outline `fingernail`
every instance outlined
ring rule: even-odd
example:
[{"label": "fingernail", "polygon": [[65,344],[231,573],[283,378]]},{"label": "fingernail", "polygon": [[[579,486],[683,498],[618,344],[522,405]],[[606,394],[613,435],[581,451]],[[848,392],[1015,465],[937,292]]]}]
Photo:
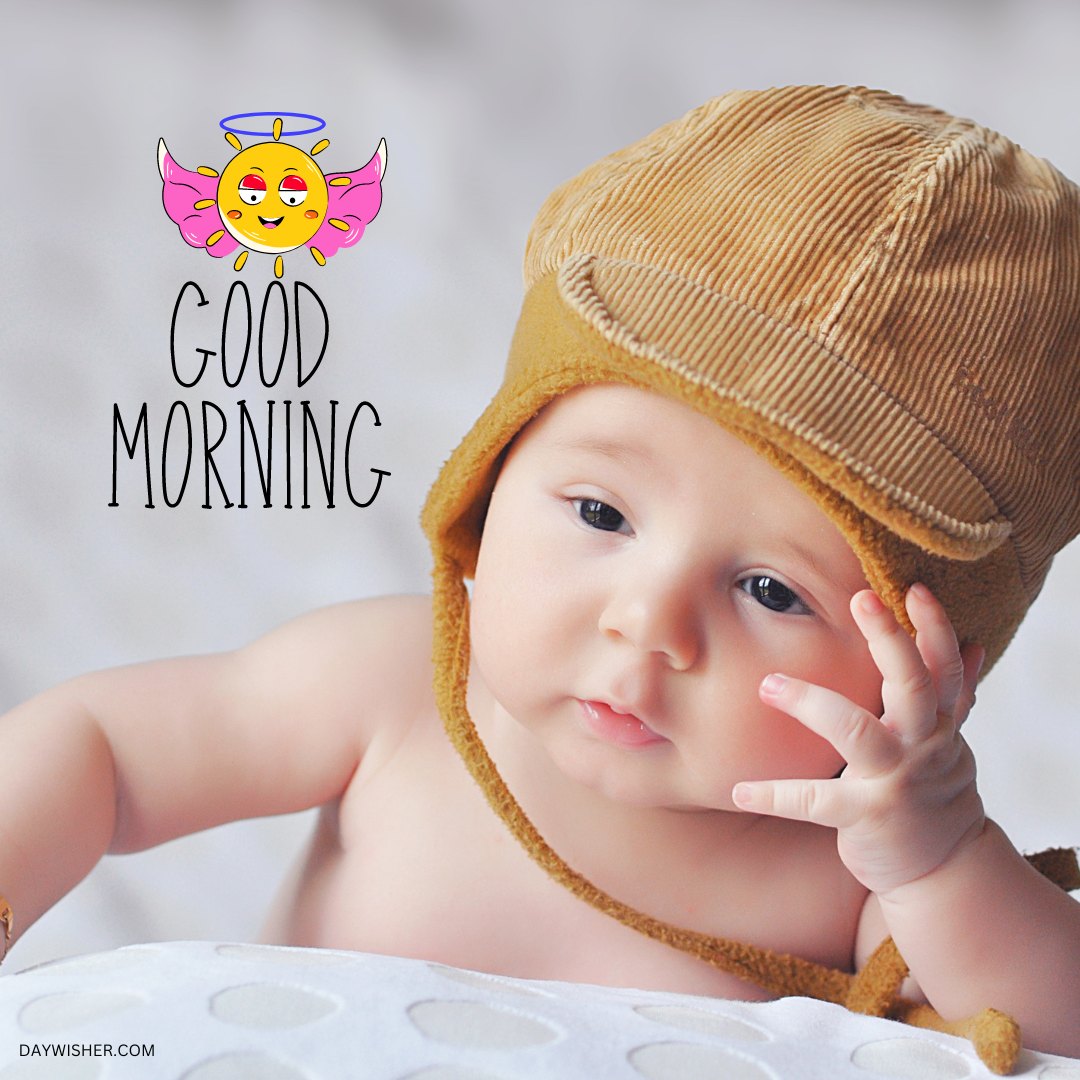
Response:
[{"label": "fingernail", "polygon": [[932,594],[927,586],[920,582],[916,582],[911,585],[909,592],[915,595],[916,598],[922,602],[930,602],[933,598]]},{"label": "fingernail", "polygon": [[762,681],[761,686],[761,690],[765,695],[775,696],[782,692],[787,682],[786,678],[778,674],[768,674]]},{"label": "fingernail", "polygon": [[739,783],[734,786],[732,793],[733,802],[738,806],[744,807],[748,807],[752,805],[752,792],[750,786],[744,783]]},{"label": "fingernail", "polygon": [[865,613],[871,615],[876,615],[881,613],[885,610],[884,605],[876,593],[868,590],[860,594],[859,601],[860,609]]}]

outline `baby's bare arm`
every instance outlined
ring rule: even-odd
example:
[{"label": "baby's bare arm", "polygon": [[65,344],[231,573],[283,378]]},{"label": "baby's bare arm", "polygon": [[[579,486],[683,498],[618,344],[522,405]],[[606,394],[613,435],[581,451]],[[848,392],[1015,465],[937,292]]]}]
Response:
[{"label": "baby's bare arm", "polygon": [[1054,1053],[1080,1057],[1080,1031],[1074,1021],[1080,1004],[1080,904],[1032,868],[995,824],[988,821],[979,836],[955,857],[930,874],[887,893],[869,896],[860,928],[857,955],[863,958],[890,933],[928,999],[949,1019],[960,1019],[992,1006],[1019,1019],[1025,1045]]},{"label": "baby's bare arm", "polygon": [[427,649],[428,601],[419,598],[392,598],[341,605],[302,617],[235,652],[141,664],[79,677],[37,696],[0,719],[0,889],[16,911],[16,932],[23,930],[85,876],[105,851],[133,851],[230,820],[294,811],[327,802],[342,793],[365,751],[388,718],[402,716],[392,697],[402,693],[402,668],[415,672],[416,658],[404,654]]}]

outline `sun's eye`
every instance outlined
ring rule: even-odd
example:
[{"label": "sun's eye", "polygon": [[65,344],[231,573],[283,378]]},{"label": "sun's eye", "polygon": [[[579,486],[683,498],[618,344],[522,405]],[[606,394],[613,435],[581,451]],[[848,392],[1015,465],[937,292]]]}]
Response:
[{"label": "sun's eye", "polygon": [[301,177],[291,174],[284,177],[279,186],[279,196],[284,203],[289,206],[296,206],[301,204],[305,201],[308,191],[307,184]]},{"label": "sun's eye", "polygon": [[574,501],[578,514],[582,521],[594,529],[611,532],[629,532],[629,527],[623,515],[611,506],[601,501],[593,499],[578,499]]},{"label": "sun's eye", "polygon": [[266,194],[266,184],[262,177],[252,174],[248,174],[239,182],[238,193],[241,200],[250,205],[256,205],[262,202]]},{"label": "sun's eye", "polygon": [[775,578],[764,575],[754,575],[739,581],[739,587],[763,606],[774,612],[792,614],[812,614],[811,610],[794,591]]}]

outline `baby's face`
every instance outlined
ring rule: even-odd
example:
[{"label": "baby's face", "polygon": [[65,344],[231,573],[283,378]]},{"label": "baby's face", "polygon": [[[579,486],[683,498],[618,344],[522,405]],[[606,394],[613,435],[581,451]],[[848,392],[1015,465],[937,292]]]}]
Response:
[{"label": "baby's face", "polygon": [[683,404],[646,391],[608,385],[579,389],[549,406],[520,435],[501,470],[486,518],[473,595],[471,637],[476,667],[501,709],[529,731],[566,775],[618,800],[639,805],[731,809],[730,789],[739,780],[830,776],[843,765],[832,746],[758,698],[759,682],[771,671],[811,680],[878,711],[881,680],[847,607],[852,594],[866,585],[858,560],[839,532],[812,500],[737,438]]}]

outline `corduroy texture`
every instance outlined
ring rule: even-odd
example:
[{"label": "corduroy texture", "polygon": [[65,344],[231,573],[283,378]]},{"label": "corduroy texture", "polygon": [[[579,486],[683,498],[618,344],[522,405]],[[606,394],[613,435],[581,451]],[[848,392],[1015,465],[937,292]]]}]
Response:
[{"label": "corduroy texture", "polygon": [[[662,924],[605,895],[551,852],[500,779],[467,714],[468,604],[464,581],[475,569],[484,515],[503,448],[546,403],[577,386],[610,381],[638,386],[680,399],[736,433],[812,495],[847,537],[874,589],[910,630],[902,599],[910,583],[922,579],[943,602],[961,640],[983,644],[988,668],[1001,654],[1046,577],[1052,556],[1080,530],[1076,401],[1080,362],[1080,191],[1051,166],[974,123],[862,88],[794,87],[718,98],[591,167],[555,191],[541,208],[528,241],[525,262],[526,295],[502,388],[446,465],[430,495],[422,518],[435,555],[436,693],[449,733],[494,807],[534,857],[577,895],[638,929],[782,993],[814,993],[829,1000],[866,1001],[865,980],[888,968],[884,997],[891,1000],[902,976],[886,965],[852,977]],[[1020,1043],[986,1019],[994,1045]]]}]

